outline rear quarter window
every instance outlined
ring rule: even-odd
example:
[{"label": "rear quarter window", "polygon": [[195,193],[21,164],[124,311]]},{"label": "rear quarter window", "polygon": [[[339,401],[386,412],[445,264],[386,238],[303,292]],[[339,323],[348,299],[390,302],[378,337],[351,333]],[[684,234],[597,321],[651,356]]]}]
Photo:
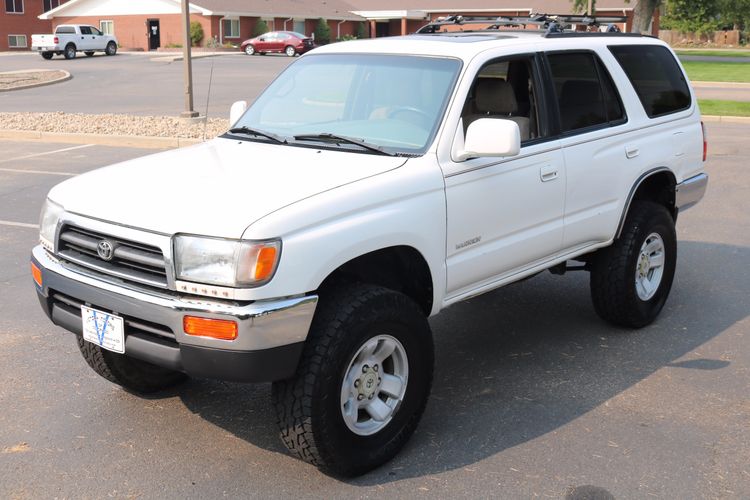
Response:
[{"label": "rear quarter window", "polygon": [[648,116],[653,118],[681,111],[689,108],[691,104],[691,99],[688,85],[678,64],[671,52],[666,47],[649,45],[618,45],[609,47],[609,49],[623,69],[634,88]]}]

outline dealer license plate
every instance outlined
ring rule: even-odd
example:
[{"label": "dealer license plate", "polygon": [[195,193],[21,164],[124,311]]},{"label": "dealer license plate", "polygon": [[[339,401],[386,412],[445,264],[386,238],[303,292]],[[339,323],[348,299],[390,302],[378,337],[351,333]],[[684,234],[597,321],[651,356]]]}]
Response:
[{"label": "dealer license plate", "polygon": [[112,314],[89,308],[85,306],[81,306],[83,329],[83,339],[108,350],[122,354],[125,350],[124,331],[124,323],[123,318]]}]

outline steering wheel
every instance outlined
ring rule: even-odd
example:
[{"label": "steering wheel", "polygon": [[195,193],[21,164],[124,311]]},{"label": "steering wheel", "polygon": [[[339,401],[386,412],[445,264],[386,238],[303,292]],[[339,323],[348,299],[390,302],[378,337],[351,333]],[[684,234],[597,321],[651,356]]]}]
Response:
[{"label": "steering wheel", "polygon": [[406,118],[403,120],[425,128],[429,128],[433,120],[431,116],[424,111],[415,107],[407,106],[396,106],[387,111],[386,117],[395,119],[397,115],[403,114],[412,116],[412,119]]}]

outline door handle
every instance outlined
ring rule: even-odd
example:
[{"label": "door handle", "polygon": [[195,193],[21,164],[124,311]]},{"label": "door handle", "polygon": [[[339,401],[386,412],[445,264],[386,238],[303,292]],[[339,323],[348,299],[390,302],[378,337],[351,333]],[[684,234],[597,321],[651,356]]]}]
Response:
[{"label": "door handle", "polygon": [[625,150],[627,159],[631,159],[637,157],[640,153],[640,149],[636,146],[631,146],[633,145],[629,146],[626,146]]},{"label": "door handle", "polygon": [[548,165],[540,168],[540,172],[541,182],[548,182],[554,180],[558,177],[558,170],[555,166]]}]

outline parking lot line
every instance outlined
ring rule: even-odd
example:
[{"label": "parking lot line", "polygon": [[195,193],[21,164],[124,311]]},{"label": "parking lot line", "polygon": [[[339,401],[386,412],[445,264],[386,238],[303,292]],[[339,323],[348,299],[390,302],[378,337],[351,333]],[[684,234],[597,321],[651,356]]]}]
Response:
[{"label": "parking lot line", "polygon": [[17,222],[10,221],[0,220],[0,226],[22,227],[25,228],[36,229],[40,228],[38,224],[34,224]]},{"label": "parking lot line", "polygon": [[47,175],[70,176],[75,176],[80,174],[74,173],[66,172],[44,171],[34,170],[12,169],[0,168],[0,172],[23,173],[38,174]]},{"label": "parking lot line", "polygon": [[8,159],[0,160],[0,163],[4,163],[32,158],[70,151],[75,150],[91,147],[94,145],[92,144],[86,144],[82,145],[65,148],[40,153],[36,153]]}]

